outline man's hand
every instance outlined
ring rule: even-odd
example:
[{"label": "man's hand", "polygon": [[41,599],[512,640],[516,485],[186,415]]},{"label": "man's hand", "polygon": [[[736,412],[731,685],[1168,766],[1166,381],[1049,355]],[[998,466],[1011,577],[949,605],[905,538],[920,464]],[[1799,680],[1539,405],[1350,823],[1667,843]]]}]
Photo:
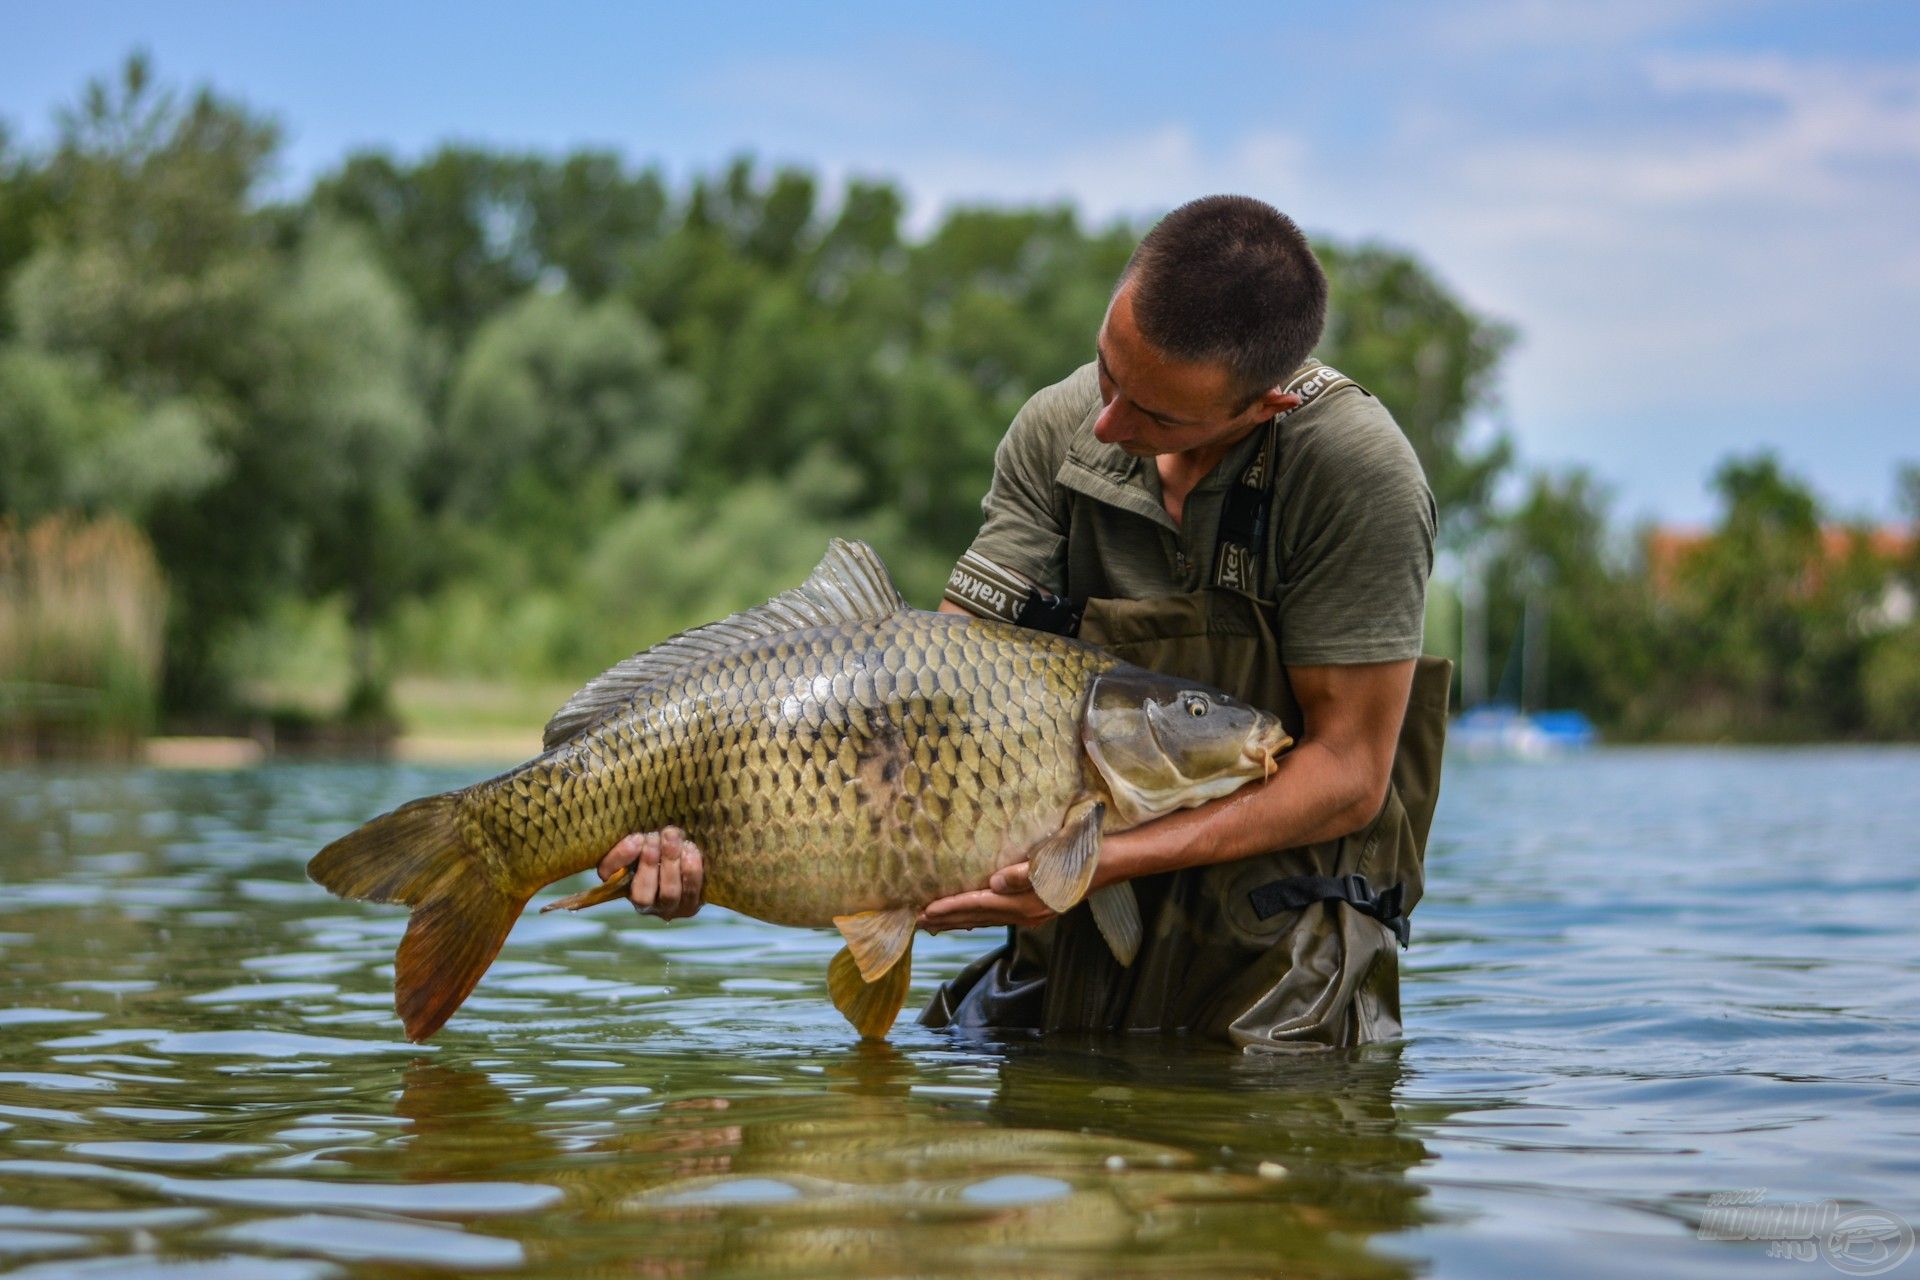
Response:
[{"label": "man's hand", "polygon": [[1025,862],[1002,869],[994,874],[987,889],[966,892],[935,901],[922,910],[917,926],[933,934],[958,929],[1010,925],[1032,927],[1046,922],[1057,915],[1032,890]]},{"label": "man's hand", "polygon": [[638,833],[625,837],[601,860],[596,871],[603,882],[624,867],[634,867],[628,895],[638,911],[669,920],[693,916],[701,908],[704,873],[702,854],[680,828],[670,826],[659,832]]}]

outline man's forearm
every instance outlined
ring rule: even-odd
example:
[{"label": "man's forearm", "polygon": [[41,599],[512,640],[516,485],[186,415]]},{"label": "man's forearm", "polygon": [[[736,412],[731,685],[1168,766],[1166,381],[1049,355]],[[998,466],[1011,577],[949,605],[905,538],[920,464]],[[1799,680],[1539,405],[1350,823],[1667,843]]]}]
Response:
[{"label": "man's forearm", "polygon": [[1383,797],[1352,764],[1323,744],[1307,741],[1281,758],[1271,779],[1194,809],[1181,811],[1103,840],[1095,886],[1183,867],[1219,863],[1266,852],[1337,838],[1363,827],[1377,811]]}]

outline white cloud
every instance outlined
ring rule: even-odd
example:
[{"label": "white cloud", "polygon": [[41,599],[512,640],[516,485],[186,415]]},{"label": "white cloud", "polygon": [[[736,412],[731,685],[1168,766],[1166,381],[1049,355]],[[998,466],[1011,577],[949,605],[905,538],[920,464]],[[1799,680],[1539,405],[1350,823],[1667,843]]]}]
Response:
[{"label": "white cloud", "polygon": [[1569,3],[1565,0],[1482,0],[1472,4],[1433,5],[1416,25],[1419,42],[1436,51],[1482,53],[1549,46],[1587,49],[1623,47],[1685,26],[1735,6],[1732,0],[1607,0],[1603,3]]},{"label": "white cloud", "polygon": [[1515,168],[1574,193],[1662,207],[1725,200],[1756,201],[1763,205],[1830,204],[1870,194],[1876,178],[1890,176],[1860,168],[1920,161],[1920,67],[1849,66],[1792,60],[1777,55],[1732,57],[1661,54],[1644,61],[1644,80],[1650,92],[1669,96],[1708,95],[1745,101],[1757,109],[1757,118],[1697,131],[1667,129],[1569,151],[1556,142],[1493,151],[1482,161]]},{"label": "white cloud", "polygon": [[[1086,216],[1097,221],[1150,216],[1209,190],[1237,190],[1259,195],[1299,212],[1312,170],[1311,151],[1305,140],[1275,131],[1250,133],[1220,150],[1204,146],[1189,127],[1169,123],[1138,132],[1088,138],[1064,148],[1024,154],[974,151],[926,152],[902,163],[902,171],[916,195],[916,218],[924,224],[936,221],[940,210],[950,204],[1017,198],[1072,201]],[[1311,213],[1301,211],[1303,220],[1313,225]]]}]

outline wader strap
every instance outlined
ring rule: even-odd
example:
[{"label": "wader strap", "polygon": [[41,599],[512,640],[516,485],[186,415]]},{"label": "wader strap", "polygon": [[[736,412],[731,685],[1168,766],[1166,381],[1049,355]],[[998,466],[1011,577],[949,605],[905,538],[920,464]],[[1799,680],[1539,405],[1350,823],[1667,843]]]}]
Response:
[{"label": "wader strap", "polygon": [[1358,384],[1326,365],[1315,363],[1296,375],[1282,390],[1301,397],[1300,406],[1275,415],[1265,427],[1261,445],[1224,499],[1217,540],[1213,577],[1214,585],[1250,593],[1258,593],[1260,557],[1266,545],[1275,476],[1279,425],[1283,420],[1333,390]]},{"label": "wader strap", "polygon": [[1351,874],[1345,876],[1299,875],[1271,882],[1249,891],[1248,901],[1259,920],[1266,920],[1282,911],[1300,909],[1320,901],[1333,900],[1345,902],[1356,910],[1379,921],[1393,931],[1403,949],[1410,944],[1410,924],[1403,910],[1403,886],[1398,883],[1377,894],[1363,875]]},{"label": "wader strap", "polygon": [[1260,553],[1264,549],[1271,505],[1274,453],[1279,419],[1278,415],[1264,427],[1262,443],[1251,462],[1229,490],[1223,502],[1217,539],[1213,578],[1214,585],[1251,593],[1257,588]]},{"label": "wader strap", "polygon": [[1077,637],[1084,612],[1084,603],[1051,594],[1033,585],[1014,622],[1020,626],[1070,637]]},{"label": "wader strap", "polygon": [[[1273,498],[1280,422],[1330,391],[1358,384],[1330,367],[1316,362],[1292,379],[1283,390],[1302,397],[1302,405],[1275,416],[1267,425],[1261,446],[1225,497],[1217,541],[1214,576],[1215,586],[1249,592],[1257,591],[1261,555],[1265,547]],[[1284,910],[1299,909],[1318,901],[1340,900],[1391,928],[1403,949],[1410,943],[1410,925],[1403,910],[1404,886],[1397,884],[1377,893],[1362,874],[1343,876],[1301,875],[1272,882],[1250,891],[1249,902],[1262,921]]]}]

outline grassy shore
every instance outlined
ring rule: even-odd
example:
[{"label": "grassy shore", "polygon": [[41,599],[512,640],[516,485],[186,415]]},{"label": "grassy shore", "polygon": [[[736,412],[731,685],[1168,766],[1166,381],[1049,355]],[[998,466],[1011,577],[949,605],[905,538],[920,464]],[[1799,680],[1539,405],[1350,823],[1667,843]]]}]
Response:
[{"label": "grassy shore", "polygon": [[463,679],[408,677],[396,682],[393,701],[403,729],[394,747],[397,758],[423,762],[517,762],[539,753],[543,725],[577,687],[564,682],[510,682]]},{"label": "grassy shore", "polygon": [[[391,758],[418,763],[510,765],[539,754],[543,724],[574,690],[568,683],[413,677],[397,681],[393,692],[399,732],[385,747]],[[197,735],[146,738],[139,754],[147,763],[167,768],[228,769],[259,764],[274,754],[267,746],[272,737]],[[317,700],[281,698],[275,705],[317,715]]]}]

